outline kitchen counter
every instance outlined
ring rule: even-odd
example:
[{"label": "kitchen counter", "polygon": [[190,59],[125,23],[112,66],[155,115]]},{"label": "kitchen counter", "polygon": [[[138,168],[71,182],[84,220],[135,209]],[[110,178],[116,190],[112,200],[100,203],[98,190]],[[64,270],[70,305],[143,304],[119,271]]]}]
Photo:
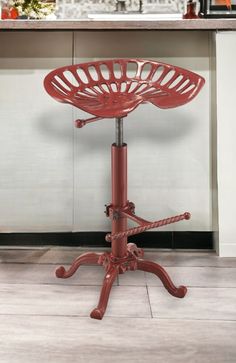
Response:
[{"label": "kitchen counter", "polygon": [[[141,206],[144,216],[168,215],[170,210],[190,210],[193,216],[187,225],[180,225],[180,230],[195,231],[216,231],[215,247],[220,256],[236,256],[235,228],[236,202],[236,166],[234,157],[236,153],[235,90],[236,19],[215,19],[136,21],[104,21],[80,19],[76,20],[0,20],[0,118],[1,122],[0,149],[0,205],[1,231],[6,232],[43,232],[89,230],[104,231],[107,227],[99,207],[107,200],[109,188],[107,170],[107,140],[110,136],[111,126],[105,121],[82,132],[76,132],[72,127],[76,114],[72,114],[70,107],[59,105],[46,95],[43,86],[43,79],[50,70],[69,64],[83,62],[87,60],[136,57],[157,59],[195,71],[206,79],[206,84],[198,98],[185,107],[159,114],[154,107],[139,109],[135,115],[137,129],[133,135],[128,129],[128,136],[132,143],[132,164],[137,166],[131,171],[131,184],[137,205]],[[88,198],[93,201],[92,212],[88,205]],[[142,121],[148,114],[148,123]],[[91,176],[90,171],[95,169],[95,175]],[[160,124],[156,130],[157,118]],[[146,203],[148,199],[153,203]]]},{"label": "kitchen counter", "polygon": [[6,20],[0,21],[0,30],[52,30],[236,30],[236,19],[208,19],[178,20],[132,21],[101,21],[85,19],[81,19],[77,20]]}]

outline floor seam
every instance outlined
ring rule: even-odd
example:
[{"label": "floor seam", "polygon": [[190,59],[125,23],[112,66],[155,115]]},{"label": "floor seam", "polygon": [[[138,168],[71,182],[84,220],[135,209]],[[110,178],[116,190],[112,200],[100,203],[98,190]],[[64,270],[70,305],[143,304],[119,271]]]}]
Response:
[{"label": "floor seam", "polygon": [[151,319],[153,319],[153,316],[151,303],[149,293],[147,284],[146,283],[146,288],[148,300],[149,307],[150,311]]}]

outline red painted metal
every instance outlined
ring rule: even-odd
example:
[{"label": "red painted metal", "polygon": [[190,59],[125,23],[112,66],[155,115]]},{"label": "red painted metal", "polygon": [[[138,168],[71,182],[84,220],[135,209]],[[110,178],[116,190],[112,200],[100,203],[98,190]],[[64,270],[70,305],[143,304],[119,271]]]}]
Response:
[{"label": "red painted metal", "polygon": [[101,320],[102,319],[107,307],[109,296],[113,283],[115,280],[119,272],[116,266],[115,265],[111,265],[107,271],[104,278],[99,301],[98,306],[91,312],[90,317],[92,318]]},{"label": "red painted metal", "polygon": [[94,264],[98,263],[99,257],[100,259],[101,254],[92,252],[90,253],[84,253],[74,260],[70,268],[66,271],[63,265],[57,268],[55,273],[58,278],[68,278],[72,276],[77,270],[81,265],[88,264]]},{"label": "red painted metal", "polygon": [[74,122],[75,123],[75,127],[80,128],[81,128],[87,124],[88,123],[90,123],[103,119],[102,117],[93,117],[85,120],[79,119]]},{"label": "red painted metal", "polygon": [[[161,108],[170,108],[182,105],[190,101],[198,94],[204,83],[204,79],[196,74],[175,66],[154,61],[135,59],[116,59],[114,60],[91,62],[59,68],[53,71],[47,75],[44,82],[45,88],[50,95],[58,101],[71,104],[95,116],[84,120],[75,120],[75,126],[80,128],[89,123],[97,121],[103,118],[120,118],[124,117],[142,103],[149,102]],[[139,248],[133,243],[127,243],[127,237],[155,228],[180,221],[190,219],[190,213],[186,212],[179,215],[151,222],[135,215],[135,205],[127,199],[127,144],[119,145],[113,144],[111,148],[112,203],[106,207],[106,215],[111,219],[112,231],[106,236],[106,240],[111,242],[111,252],[99,253],[86,253],[75,259],[70,268],[66,271],[63,265],[56,270],[56,276],[60,278],[70,278],[82,264],[95,264],[102,265],[106,270],[98,305],[91,313],[91,318],[102,319],[107,307],[110,292],[117,275],[129,270],[140,270],[153,273],[158,276],[169,293],[178,298],[183,298],[188,290],[183,286],[176,287],[165,270],[160,265],[143,259],[143,250]],[[135,222],[140,226],[127,229],[127,219]],[[136,67],[133,75],[128,74],[130,66]]]},{"label": "red painted metal", "polygon": [[181,285],[178,288],[174,285],[166,271],[158,264],[151,261],[150,261],[139,259],[137,262],[137,269],[140,270],[147,272],[153,273],[160,278],[164,286],[170,294],[174,296],[179,298],[183,298],[187,292],[187,288],[186,287]]},{"label": "red painted metal", "polygon": [[189,212],[185,212],[185,213],[175,216],[167,218],[152,222],[148,222],[144,223],[139,227],[137,227],[131,228],[125,231],[121,231],[117,233],[107,234],[105,238],[108,243],[112,240],[118,239],[141,233],[147,230],[160,227],[169,224],[175,223],[185,219],[186,220],[190,219],[190,217],[191,217]]},{"label": "red painted metal", "polygon": [[[200,76],[194,73],[179,67],[151,60],[135,59],[113,59],[72,65],[59,68],[49,73],[44,80],[44,85],[46,90],[52,97],[58,101],[71,104],[95,116],[103,118],[114,118],[125,117],[139,105],[148,102],[163,109],[176,107],[185,104],[193,99],[197,95],[204,84],[204,79]],[[82,120],[82,125],[86,124],[86,120]]]},{"label": "red painted metal", "polygon": [[[127,146],[125,143],[123,146],[119,147],[113,144],[111,150],[111,155],[112,185],[112,203],[110,207],[113,211],[112,220],[112,234],[116,234],[120,232],[125,232],[127,229],[127,217],[120,214],[120,210],[128,204],[127,195]],[[118,237],[116,243],[112,243],[112,252],[113,256],[120,258],[124,257],[127,252],[127,238],[125,235]]]}]

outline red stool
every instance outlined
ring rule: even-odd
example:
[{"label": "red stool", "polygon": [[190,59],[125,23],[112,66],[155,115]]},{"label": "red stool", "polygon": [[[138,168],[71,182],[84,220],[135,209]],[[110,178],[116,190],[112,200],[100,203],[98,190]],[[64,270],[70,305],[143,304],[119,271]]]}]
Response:
[{"label": "red stool", "polygon": [[[182,214],[161,220],[150,222],[135,215],[135,205],[127,199],[127,144],[123,143],[123,119],[140,104],[149,102],[162,109],[173,108],[185,104],[193,99],[198,93],[204,84],[204,79],[200,76],[187,70],[167,64],[154,61],[137,59],[116,59],[112,60],[91,62],[63,67],[50,72],[44,80],[45,89],[57,101],[70,104],[95,116],[84,120],[76,120],[75,124],[79,129],[88,123],[97,121],[103,118],[116,118],[116,142],[112,144],[111,150],[112,170],[112,203],[106,207],[106,215],[111,219],[112,231],[106,235],[106,241],[111,243],[111,252],[99,253],[88,252],[81,255],[74,261],[68,271],[62,266],[56,270],[56,276],[60,278],[67,278],[73,275],[82,264],[96,264],[103,265],[106,271],[98,305],[91,313],[91,318],[102,319],[106,309],[112,285],[118,275],[128,270],[140,270],[153,273],[158,276],[169,293],[178,298],[184,297],[188,289],[184,286],[175,287],[166,271],[158,264],[143,259],[143,250],[139,248],[133,243],[127,243],[127,237],[155,228],[190,218],[190,213],[186,212]],[[127,228],[127,218],[132,220],[139,225],[133,228]],[[134,68],[133,75],[129,76],[129,67]]]}]

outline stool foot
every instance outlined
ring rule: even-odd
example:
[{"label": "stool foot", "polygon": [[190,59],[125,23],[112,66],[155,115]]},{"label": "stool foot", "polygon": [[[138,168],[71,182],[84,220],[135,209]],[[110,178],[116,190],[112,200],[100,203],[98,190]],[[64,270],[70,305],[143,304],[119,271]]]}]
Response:
[{"label": "stool foot", "polygon": [[68,278],[72,276],[77,270],[81,265],[88,264],[97,264],[101,254],[99,253],[88,252],[83,254],[74,260],[70,268],[66,271],[64,267],[62,266],[58,267],[55,272],[56,276],[59,278]]},{"label": "stool foot", "polygon": [[109,298],[110,293],[113,283],[116,278],[118,274],[118,270],[115,266],[111,266],[106,273],[106,274],[103,281],[103,285],[101,290],[99,302],[97,307],[91,312],[90,317],[96,319],[101,320],[103,317],[104,313],[105,313]]},{"label": "stool foot", "polygon": [[101,309],[96,308],[91,312],[90,316],[91,318],[99,320],[102,320],[103,316],[105,312],[106,311],[104,311]]},{"label": "stool foot", "polygon": [[138,259],[137,264],[137,269],[142,271],[154,273],[155,275],[159,277],[167,291],[172,295],[179,298],[183,298],[186,294],[187,293],[187,289],[186,287],[181,285],[182,286],[177,287],[174,285],[171,279],[168,274],[163,267],[158,264],[151,261],[146,260]]}]

